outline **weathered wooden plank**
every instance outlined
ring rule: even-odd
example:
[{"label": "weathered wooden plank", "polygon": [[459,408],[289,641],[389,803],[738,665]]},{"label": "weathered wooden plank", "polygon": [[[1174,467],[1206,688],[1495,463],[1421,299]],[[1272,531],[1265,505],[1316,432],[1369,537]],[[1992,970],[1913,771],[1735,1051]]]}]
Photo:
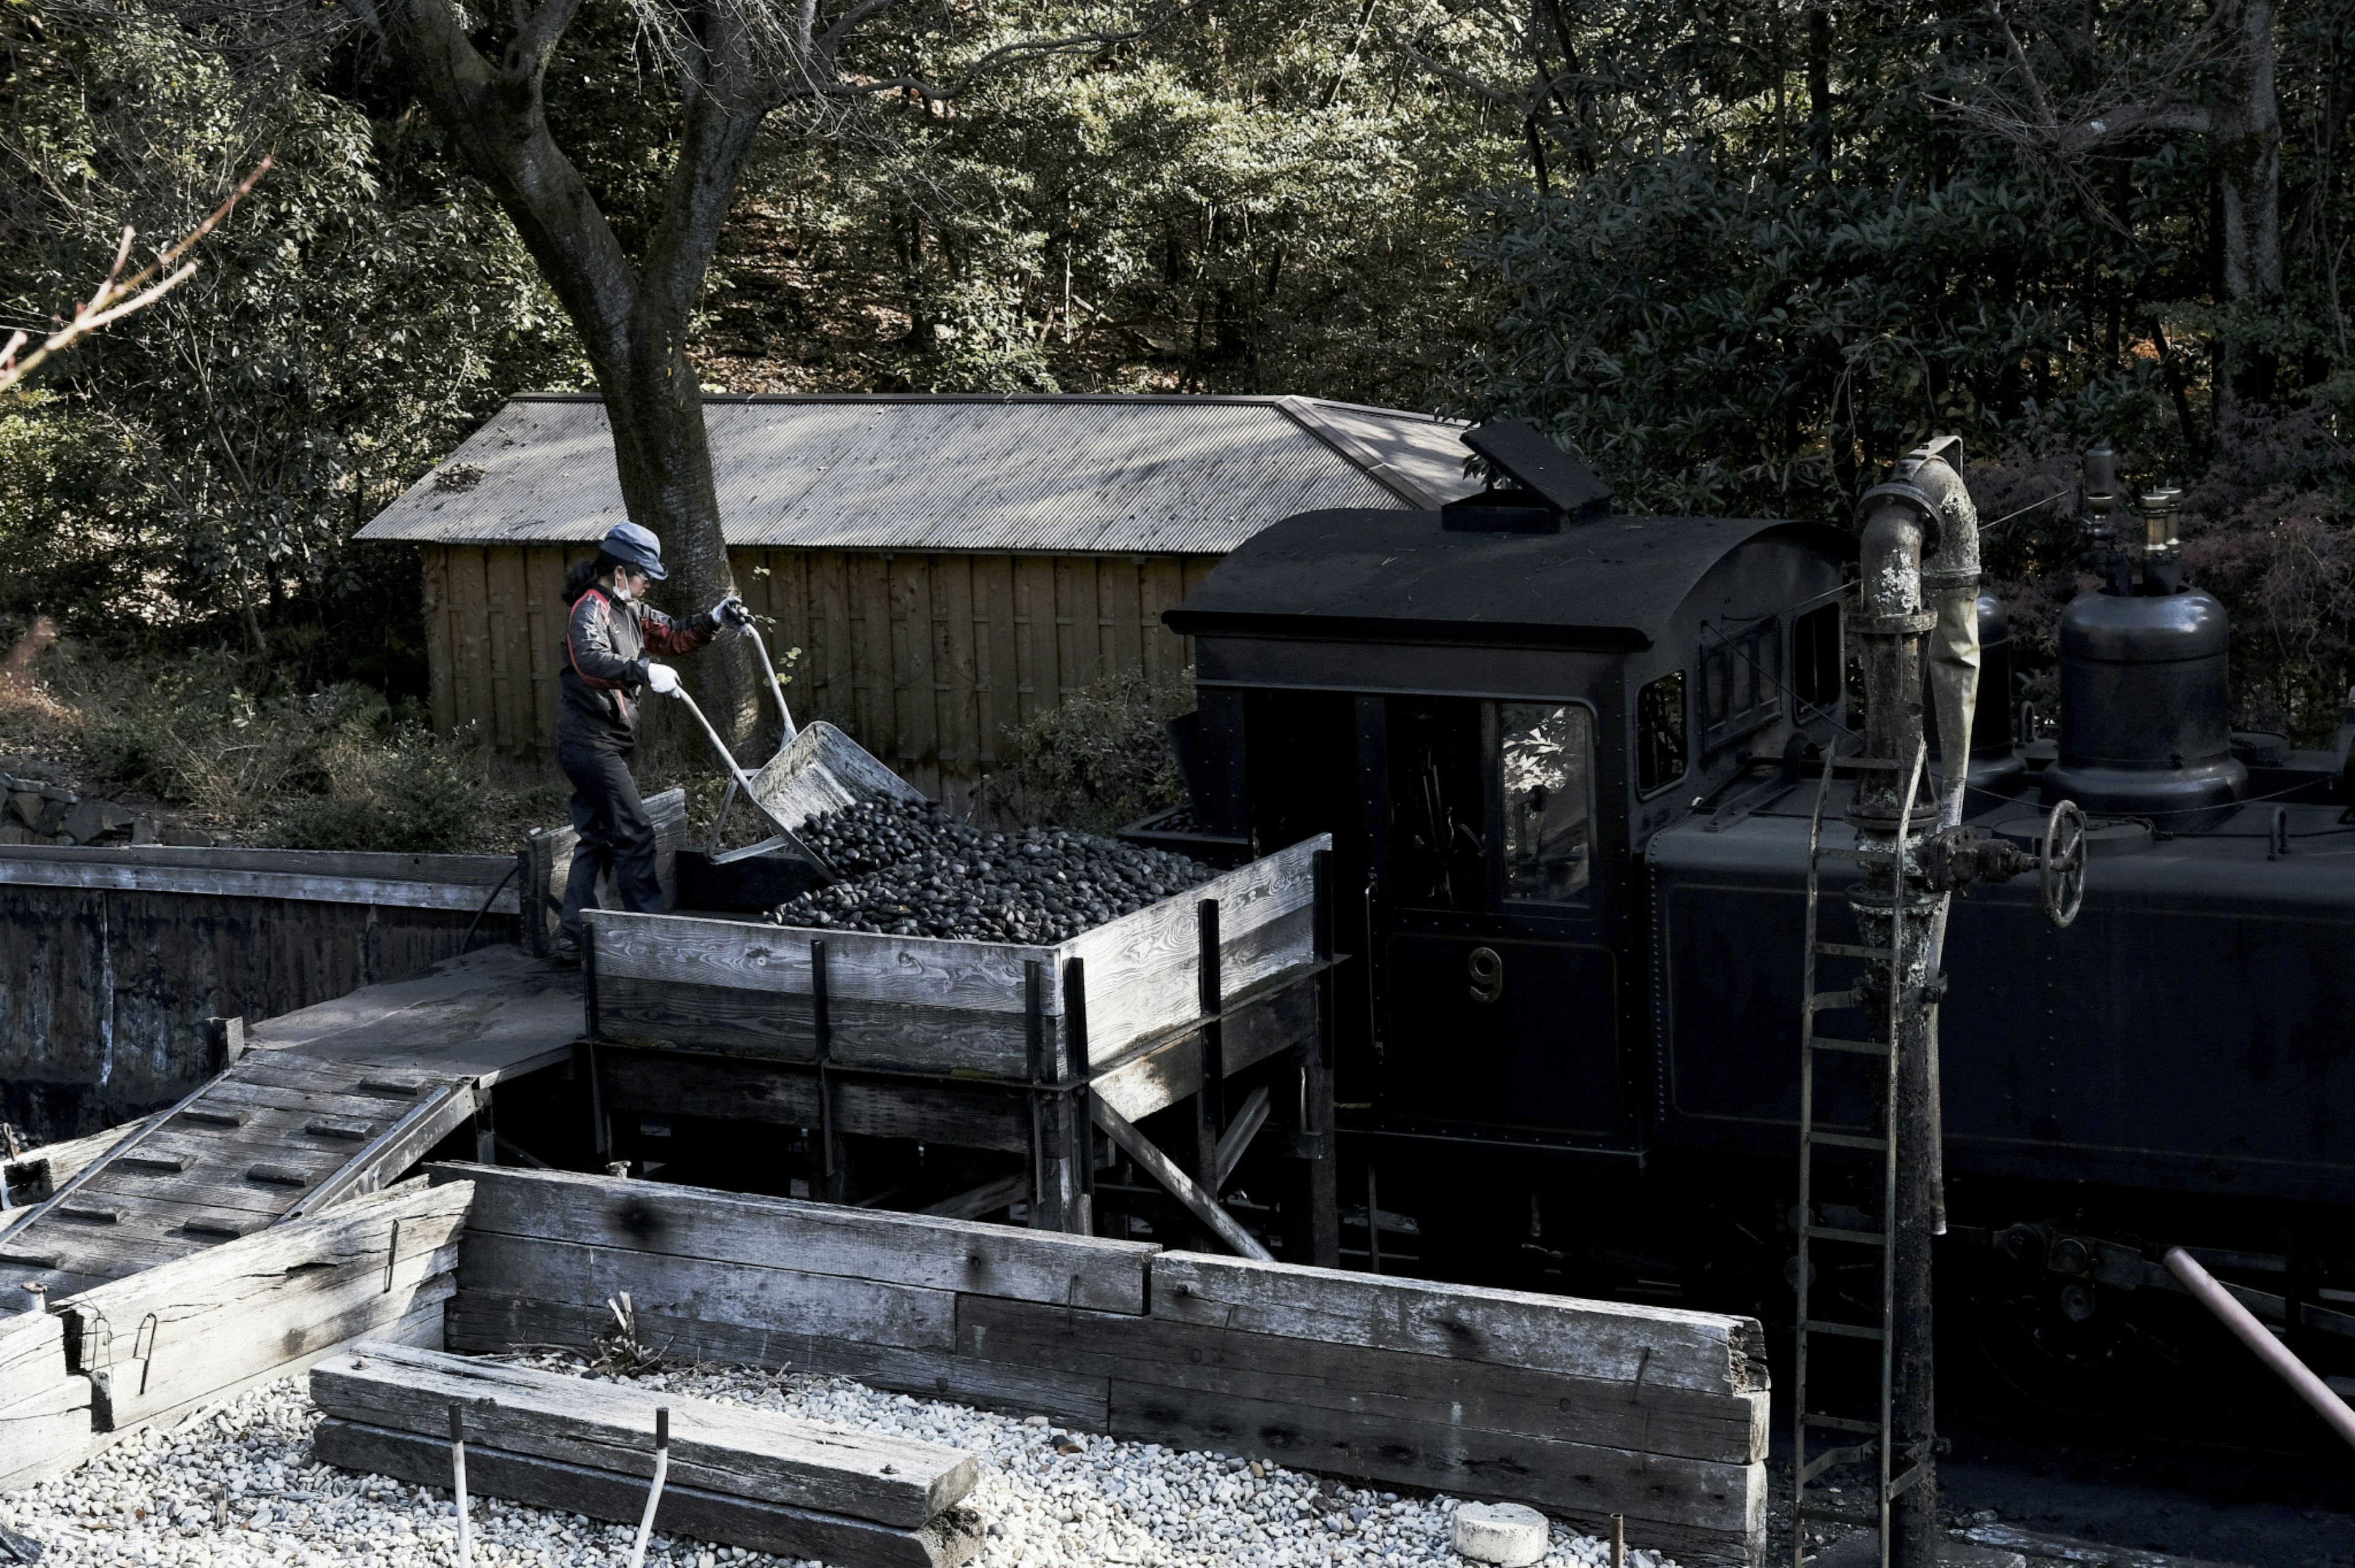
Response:
[{"label": "weathered wooden plank", "polygon": [[1146,558],[1141,566],[1140,611],[1144,624],[1141,656],[1146,673],[1156,677],[1172,674],[1186,668],[1188,653],[1185,641],[1168,629],[1162,620],[1163,614],[1181,603],[1185,596],[1180,562],[1165,555]]},{"label": "weathered wooden plank", "polygon": [[[1148,1040],[1100,1069],[1092,1083],[1092,1092],[1133,1122],[1190,1096],[1199,1088],[1202,1070],[1199,1029],[1184,1029],[1157,1040]],[[1225,1074],[1231,1078],[1314,1035],[1316,1028],[1318,999],[1315,986],[1298,980],[1269,982],[1257,995],[1232,998],[1224,1020],[1221,1058]]]},{"label": "weathered wooden plank", "polygon": [[75,1369],[92,1376],[99,1392],[99,1420],[106,1430],[130,1424],[315,1349],[403,1318],[437,1288],[446,1295],[472,1188],[460,1181],[435,1188],[419,1180],[314,1219],[293,1221],[103,1285],[59,1304],[76,1343]]},{"label": "weathered wooden plank", "polygon": [[854,665],[855,723],[850,727],[854,737],[871,752],[894,764],[899,762],[894,710],[890,587],[888,558],[877,551],[847,552],[845,561],[848,614],[851,622]]},{"label": "weathered wooden plank", "polygon": [[838,550],[817,551],[811,562],[812,627],[809,645],[810,714],[802,716],[829,716],[847,729],[856,730],[858,720],[854,635],[849,611],[850,596],[846,554]]},{"label": "weathered wooden plank", "polygon": [[978,733],[977,772],[995,773],[1002,763],[1009,731],[1020,722],[1019,692],[1020,678],[1017,640],[1013,557],[992,555],[974,558],[972,565],[974,605],[976,624],[976,720]]},{"label": "weathered wooden plank", "polygon": [[489,659],[486,646],[485,614],[488,602],[485,553],[480,545],[464,545],[452,548],[445,555],[447,600],[449,605],[454,672],[455,721],[459,726],[483,722],[489,707]]},{"label": "weathered wooden plank", "polygon": [[297,1214],[314,1214],[359,1195],[375,1192],[406,1171],[440,1142],[477,1114],[488,1098],[465,1083],[442,1084],[405,1116],[387,1127],[364,1147],[356,1150],[336,1174],[316,1185],[291,1211]]},{"label": "weathered wooden plank", "polygon": [[[837,1514],[759,1502],[681,1485],[666,1487],[655,1520],[657,1531],[794,1558],[881,1568],[955,1568],[978,1552],[981,1535],[978,1520],[961,1509],[911,1530]],[[645,1509],[647,1485],[629,1476],[468,1444],[468,1487],[475,1493],[623,1523],[636,1522]],[[322,1422],[313,1437],[313,1454],[322,1462],[421,1485],[448,1486],[452,1466],[448,1442],[333,1418]]]},{"label": "weathered wooden plank", "polygon": [[[1107,1051],[1183,1021],[1199,1012],[1199,904],[1214,898],[1220,904],[1220,977],[1229,994],[1239,994],[1269,978],[1313,961],[1313,856],[1331,847],[1329,835],[1320,835],[1072,938],[1061,945],[1060,955],[1083,958],[1088,980],[1091,1052]],[[1273,943],[1262,938],[1272,930],[1281,934]]]},{"label": "weathered wooden plank", "polygon": [[1305,1339],[1463,1359],[1598,1380],[1733,1394],[1766,1387],[1763,1334],[1755,1318],[1462,1285],[1185,1253],[1169,1253],[1151,1263],[1151,1311],[1158,1317]]},{"label": "weathered wooden plank", "polygon": [[[54,1429],[54,1445],[46,1456],[29,1467],[0,1477],[0,1491],[16,1489],[71,1470],[142,1429],[174,1427],[199,1410],[232,1400],[256,1386],[304,1371],[312,1362],[343,1347],[330,1343],[269,1367],[250,1377],[116,1431],[95,1430],[87,1403],[71,1421]],[[442,1344],[444,1303],[438,1294],[428,1292],[434,1297],[404,1317],[367,1330],[369,1339],[438,1348]],[[89,1379],[77,1376],[73,1381],[82,1386],[86,1402],[96,1398]]]},{"label": "weathered wooden plank", "polygon": [[954,1296],[952,1292],[664,1253],[480,1232],[470,1236],[459,1274],[463,1287],[488,1296],[602,1304],[626,1292],[640,1311],[666,1317],[758,1325],[782,1335],[815,1334],[943,1351],[954,1349]]},{"label": "weathered wooden plank", "polygon": [[1109,668],[1115,671],[1138,670],[1145,668],[1140,576],[1141,557],[1099,557],[1096,561],[1100,614]]},{"label": "weathered wooden plank", "polygon": [[932,684],[938,709],[937,729],[943,788],[953,783],[968,790],[977,776],[982,748],[978,711],[979,657],[976,653],[975,562],[963,554],[939,554],[929,557],[933,637]]},{"label": "weathered wooden plank", "polygon": [[1018,662],[1018,724],[1029,722],[1037,715],[1058,705],[1060,699],[1054,561],[1048,556],[1026,555],[1014,558],[1016,645]]},{"label": "weathered wooden plank", "polygon": [[1149,1317],[1093,1313],[1044,1305],[974,1296],[959,1300],[958,1354],[977,1360],[1383,1418],[1529,1435],[1557,1441],[1747,1466],[1767,1456],[1769,1395],[1764,1391],[1731,1395],[1579,1378],[1487,1363],[1238,1331]]},{"label": "weathered wooden plank", "polygon": [[[1085,1430],[1103,1432],[1107,1421],[1107,1379],[1002,1362],[983,1362],[947,1352],[864,1343],[823,1335],[780,1332],[774,1326],[677,1317],[639,1309],[634,1312],[641,1340],[677,1360],[757,1366],[851,1378],[879,1388],[1045,1415]],[[556,1303],[516,1296],[490,1296],[463,1288],[449,1315],[449,1344],[453,1349],[488,1353],[528,1346],[567,1346],[585,1350],[614,1328],[604,1304]]]},{"label": "weathered wooden plank", "polygon": [[[176,1173],[112,1168],[95,1177],[75,1195],[83,1201],[123,1208],[152,1206],[156,1216],[179,1215],[181,1224],[193,1216],[242,1214],[248,1229],[257,1228],[286,1211],[297,1191],[308,1189],[338,1168],[335,1162],[288,1163],[285,1168],[304,1170],[310,1177],[298,1189],[293,1184],[257,1181],[249,1174],[260,1162],[249,1149],[236,1162]],[[46,1232],[46,1227],[28,1235],[27,1243]]]},{"label": "weathered wooden plank", "polygon": [[972,1222],[567,1172],[449,1164],[429,1168],[432,1180],[468,1180],[474,1188],[471,1233],[552,1241],[865,1281],[1076,1306],[1125,1314],[1145,1312],[1146,1264],[1160,1250],[1148,1243],[1046,1233]]},{"label": "weathered wooden plank", "polygon": [[1628,1450],[1617,1450],[1397,1417],[1350,1413],[1259,1398],[1114,1381],[1111,1391],[1112,1433],[1118,1437],[1199,1449],[1253,1453],[1312,1469],[1519,1501],[1590,1521],[1625,1514],[1632,1526],[1662,1524],[1721,1538],[1723,1549],[1738,1554],[1764,1529],[1766,1487],[1764,1463],[1739,1466]]},{"label": "weathered wooden plank", "polygon": [[[69,1374],[63,1319],[53,1313],[20,1309],[0,1317],[0,1408],[45,1395]],[[8,1461],[0,1457],[0,1469],[5,1469]]]},{"label": "weathered wooden plank", "polygon": [[[490,898],[487,884],[332,875],[303,870],[257,870],[125,862],[103,849],[80,850],[48,846],[8,846],[0,855],[0,884],[368,905],[468,912],[483,908],[487,897],[492,913],[515,914],[519,905],[512,885]],[[45,848],[91,859],[72,860],[34,857],[27,852]],[[500,861],[502,874],[511,861]]]},{"label": "weathered wooden plank", "polygon": [[485,578],[488,599],[485,632],[492,663],[490,675],[491,706],[484,716],[487,733],[484,738],[509,755],[519,754],[529,743],[531,694],[524,685],[529,679],[530,664],[525,608],[526,595],[524,549],[514,546],[493,546],[485,550]]},{"label": "weathered wooden plank", "polygon": [[455,688],[455,650],[448,564],[452,547],[427,543],[421,548],[422,611],[428,643],[429,710],[436,737],[449,739],[459,720]]},{"label": "weathered wooden plank", "polygon": [[1104,674],[1095,568],[1093,560],[1084,558],[1059,557],[1053,560],[1056,597],[1057,704],[1083,688]]},{"label": "weathered wooden plank", "polygon": [[561,599],[568,565],[564,550],[536,548],[522,551],[526,574],[524,589],[525,666],[529,674],[527,748],[535,754],[547,753],[553,747],[559,696],[558,648],[563,638],[569,610]]},{"label": "weathered wooden plank", "polygon": [[411,1348],[364,1343],[317,1364],[310,1374],[311,1400],[327,1415],[429,1437],[446,1436],[451,1405],[463,1406],[469,1442],[650,1480],[655,1466],[653,1437],[656,1405],[668,1410],[669,1481],[732,1497],[830,1511],[905,1527],[921,1524],[964,1499],[978,1477],[974,1456],[939,1445],[795,1418],[777,1412],[731,1405]]},{"label": "weathered wooden plank", "polygon": [[[639,977],[610,977],[600,969],[598,996],[599,1037],[634,1047],[681,1051],[706,1050],[790,1062],[815,1061],[814,1006],[808,995]],[[1020,1015],[940,1007],[915,1001],[890,1003],[830,999],[828,1017],[832,1058],[839,1065],[924,1072],[960,1072],[1012,1081],[1027,1074],[1028,1046]],[[1057,1019],[1046,1031],[1050,1046],[1060,1032]]]},{"label": "weathered wooden plank", "polygon": [[60,1371],[45,1388],[13,1403],[0,1403],[0,1493],[19,1489],[76,1462],[91,1445],[93,1392],[89,1379]]},{"label": "weathered wooden plank", "polygon": [[21,1217],[22,1211],[48,1196],[127,1138],[145,1132],[152,1118],[143,1118],[80,1138],[61,1140],[30,1149],[16,1158],[0,1163],[0,1184],[6,1188],[5,1198],[0,1198],[0,1228]]},{"label": "weathered wooden plank", "polygon": [[[604,1102],[613,1114],[639,1111],[664,1115],[752,1121],[800,1128],[815,1127],[819,1117],[814,1069],[766,1060],[741,1061],[712,1055],[620,1049],[600,1051],[597,1059]],[[840,1134],[906,1139],[966,1147],[1025,1153],[1030,1146],[1027,1099],[1000,1086],[902,1081],[871,1082],[837,1074],[833,1084],[835,1125]]]},{"label": "weathered wooden plank", "polygon": [[890,749],[885,754],[899,773],[929,796],[937,794],[937,741],[931,662],[931,617],[929,583],[924,557],[911,553],[895,553],[885,556],[889,638],[889,666],[891,708]]},{"label": "weathered wooden plank", "polygon": [[[1053,963],[1057,950],[1005,944],[762,926],[736,922],[596,911],[598,976],[726,986],[807,996],[811,987],[811,939],[823,938],[827,944],[828,993],[833,1001],[903,1002],[915,996],[942,1008],[1023,1014],[1026,961]],[[1060,1014],[1060,997],[1048,1001],[1050,1014]]]},{"label": "weathered wooden plank", "polygon": [[[404,1259],[395,1266],[392,1290],[386,1291],[380,1277],[355,1277],[324,1288],[310,1280],[220,1314],[192,1340],[141,1324],[117,1334],[117,1362],[87,1372],[93,1390],[93,1426],[100,1431],[120,1431],[154,1422],[221,1395],[223,1390],[294,1371],[293,1364],[351,1342],[378,1336],[442,1308],[454,1295],[457,1246],[453,1241],[421,1259]],[[132,1339],[144,1354],[122,1352],[122,1344]]]}]

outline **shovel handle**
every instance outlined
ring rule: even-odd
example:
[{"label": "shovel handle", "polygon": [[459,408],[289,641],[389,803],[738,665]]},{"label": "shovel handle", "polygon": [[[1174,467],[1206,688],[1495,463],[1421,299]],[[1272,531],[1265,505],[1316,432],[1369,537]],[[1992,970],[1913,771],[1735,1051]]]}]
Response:
[{"label": "shovel handle", "polygon": [[682,683],[672,695],[686,704],[726,765],[736,788],[740,788],[753,809],[761,813],[792,848],[818,870],[828,884],[840,880],[824,859],[807,847],[791,828],[769,813],[753,790],[751,780],[745,773]]}]

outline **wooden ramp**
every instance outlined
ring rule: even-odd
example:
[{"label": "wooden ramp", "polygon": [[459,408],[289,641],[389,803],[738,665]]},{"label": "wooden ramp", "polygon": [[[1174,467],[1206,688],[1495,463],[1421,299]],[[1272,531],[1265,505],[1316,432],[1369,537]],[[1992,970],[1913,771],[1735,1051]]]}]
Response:
[{"label": "wooden ramp", "polygon": [[416,979],[371,987],[257,1026],[243,1054],[222,1073],[122,1140],[0,1232],[0,1282],[41,1285],[56,1300],[384,1188],[485,1108],[495,1083],[567,1058],[581,1026],[578,983],[508,946],[455,959]]}]

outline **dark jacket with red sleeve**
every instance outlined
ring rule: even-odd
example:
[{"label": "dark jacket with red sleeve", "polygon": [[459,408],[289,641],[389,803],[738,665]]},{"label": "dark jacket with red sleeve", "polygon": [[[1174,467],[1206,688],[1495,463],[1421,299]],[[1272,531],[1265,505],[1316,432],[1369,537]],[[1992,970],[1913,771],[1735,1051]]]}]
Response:
[{"label": "dark jacket with red sleeve", "polygon": [[558,742],[626,752],[634,745],[637,717],[636,691],[646,683],[649,656],[667,658],[694,650],[711,641],[719,628],[708,612],[681,622],[635,602],[616,604],[604,592],[592,586],[574,603],[560,655]]}]

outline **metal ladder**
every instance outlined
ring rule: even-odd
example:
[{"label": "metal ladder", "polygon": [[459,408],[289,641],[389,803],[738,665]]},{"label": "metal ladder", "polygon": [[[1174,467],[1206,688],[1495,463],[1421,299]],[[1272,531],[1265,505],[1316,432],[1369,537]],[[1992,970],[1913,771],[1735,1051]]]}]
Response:
[{"label": "metal ladder", "polygon": [[[1895,1051],[1897,1021],[1902,1016],[1898,954],[1902,927],[1902,896],[1892,898],[1891,945],[1888,950],[1819,939],[1819,871],[1824,859],[1877,859],[1879,851],[1826,849],[1822,843],[1823,818],[1836,767],[1893,770],[1901,764],[1891,759],[1828,755],[1809,827],[1801,1030],[1799,1205],[1792,1219],[1797,1236],[1793,1568],[1804,1563],[1807,1521],[1821,1520],[1865,1526],[1877,1531],[1881,1568],[1889,1568],[1891,1505],[1923,1473],[1917,1462],[1892,1476],[1891,1368],[1897,1169]],[[1808,1399],[1809,1343],[1814,1334],[1876,1342],[1880,1373],[1876,1421],[1810,1410]],[[1815,1243],[1880,1249],[1881,1307],[1878,1327],[1821,1319],[1811,1316],[1812,1250]],[[1883,1157],[1880,1230],[1836,1228],[1820,1223],[1814,1209],[1814,1155],[1818,1147],[1878,1152]],[[1885,1064],[1879,1129],[1866,1136],[1820,1130],[1814,1120],[1817,1054],[1824,1051],[1881,1059]],[[1876,965],[1891,991],[1891,1035],[1879,1042],[1818,1033],[1819,1013],[1864,1009],[1860,986],[1832,993],[1817,990],[1818,957],[1859,960]],[[1877,1508],[1870,1513],[1809,1503],[1807,1484],[1833,1467],[1877,1460]],[[1909,836],[1926,756],[1917,752],[1903,796],[1900,844]],[[1811,1456],[1810,1433],[1838,1434],[1858,1441],[1838,1442]]]}]

